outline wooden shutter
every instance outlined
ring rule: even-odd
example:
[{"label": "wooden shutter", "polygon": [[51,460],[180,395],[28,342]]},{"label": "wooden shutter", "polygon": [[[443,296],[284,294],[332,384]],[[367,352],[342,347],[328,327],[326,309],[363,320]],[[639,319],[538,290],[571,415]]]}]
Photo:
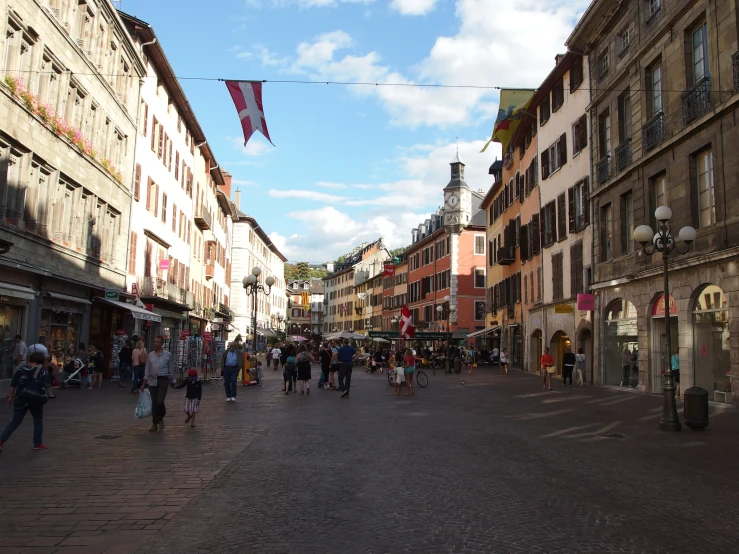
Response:
[{"label": "wooden shutter", "polygon": [[168,139],[169,143],[168,148],[168,164],[167,162],[168,171],[172,172],[172,144],[171,140]]},{"label": "wooden shutter", "polygon": [[147,190],[146,207],[147,211],[151,211],[152,200],[151,195],[152,197],[152,180],[150,176],[147,180]]},{"label": "wooden shutter", "polygon": [[520,255],[521,261],[528,259],[528,225],[521,225],[519,233]]},{"label": "wooden shutter", "polygon": [[[584,149],[588,145],[587,124],[587,116],[583,115],[578,126],[579,142],[579,146],[578,144],[580,150]],[[651,90],[649,87],[647,90]]]},{"label": "wooden shutter", "polygon": [[546,235],[546,215],[548,206],[546,206],[540,209],[539,223],[540,221],[540,242],[542,247],[548,244],[548,238]]},{"label": "wooden shutter", "polygon": [[154,185],[155,196],[154,199],[154,207],[153,211],[154,217],[157,217],[158,213],[159,199],[159,187],[158,185]]},{"label": "wooden shutter", "polygon": [[141,168],[140,164],[136,164],[135,176],[134,195],[134,200],[139,202],[140,196],[140,190],[141,172]]},{"label": "wooden shutter", "polygon": [[176,204],[173,203],[172,210],[172,230],[173,232],[177,232],[177,208]]},{"label": "wooden shutter", "polygon": [[560,167],[565,165],[567,161],[567,146],[566,133],[563,133],[560,138],[559,142],[560,158]]},{"label": "wooden shutter", "polygon": [[163,158],[164,140],[164,135],[163,126],[160,125],[159,128],[158,149],[157,152],[158,159],[162,160]]},{"label": "wooden shutter", "polygon": [[155,152],[156,152],[157,129],[157,120],[155,116],[152,119],[152,125],[151,146],[151,150]]},{"label": "wooden shutter", "polygon": [[136,274],[136,260],[137,240],[137,236],[136,232],[132,231],[130,236],[129,253],[129,257],[128,270],[129,274],[134,275]]},{"label": "wooden shutter", "polygon": [[148,126],[148,104],[144,102],[144,113],[143,132],[143,136],[146,137],[147,136]]},{"label": "wooden shutter", "polygon": [[576,224],[575,201],[574,195],[575,193],[575,188],[571,186],[568,190],[568,202],[569,214],[568,212],[569,232],[573,234],[576,230]]},{"label": "wooden shutter", "polygon": [[542,151],[541,156],[542,180],[546,180],[549,175],[549,149]]},{"label": "wooden shutter", "polygon": [[493,245],[493,241],[488,241],[488,266],[493,266],[494,264],[494,255],[493,251],[494,249]]},{"label": "wooden shutter", "polygon": [[576,294],[583,293],[583,242],[577,242],[570,247],[570,256],[571,270],[570,274],[571,280],[571,296],[575,296]]},{"label": "wooden shutter", "polygon": [[558,225],[557,240],[563,240],[567,235],[567,209],[565,195],[563,192],[557,199],[557,217]]},{"label": "wooden shutter", "polygon": [[[532,249],[534,255],[539,254],[541,250],[542,238],[542,231],[543,225],[541,225],[541,214],[534,214],[532,217],[532,223],[531,221],[532,229],[531,231],[532,235]],[[543,209],[542,211],[539,213],[543,213]]]},{"label": "wooden shutter", "polygon": [[589,180],[587,177],[583,180],[582,191],[582,202],[583,212],[584,226],[590,224],[590,216],[589,193]]}]

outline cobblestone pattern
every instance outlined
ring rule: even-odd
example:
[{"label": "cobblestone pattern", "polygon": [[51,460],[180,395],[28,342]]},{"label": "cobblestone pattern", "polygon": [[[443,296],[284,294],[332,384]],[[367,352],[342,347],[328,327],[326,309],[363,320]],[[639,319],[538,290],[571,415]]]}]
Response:
[{"label": "cobblestone pattern", "polygon": [[[738,415],[732,410],[717,416],[703,433],[663,434],[656,429],[662,404],[660,398],[598,388],[561,388],[543,393],[537,380],[517,373],[504,378],[483,369],[472,375],[430,376],[430,386],[413,397],[394,397],[385,377],[355,373],[350,400],[341,400],[338,394],[314,389],[310,396],[279,394],[280,379],[270,372],[264,386],[241,389],[237,404],[225,404],[220,387],[206,388],[199,428],[190,430],[179,419],[181,394],[172,394],[167,432],[146,434],[144,422],[132,422],[133,403],[112,391],[85,393],[67,390],[48,413],[47,440],[55,449],[44,454],[30,451],[30,422],[19,431],[0,458],[0,537],[0,552],[138,552],[142,554],[175,552],[404,553],[494,552],[525,553],[738,552],[739,542],[736,474],[739,469]],[[122,436],[111,440],[94,439],[100,433]],[[50,478],[42,487],[37,484],[39,471]]]}]

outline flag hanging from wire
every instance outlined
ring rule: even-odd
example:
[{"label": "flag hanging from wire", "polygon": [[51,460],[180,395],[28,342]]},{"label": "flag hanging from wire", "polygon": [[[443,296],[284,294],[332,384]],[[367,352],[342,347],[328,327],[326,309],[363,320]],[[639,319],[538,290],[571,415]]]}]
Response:
[{"label": "flag hanging from wire", "polygon": [[494,126],[493,134],[491,138],[486,144],[480,152],[484,152],[491,142],[497,142],[501,143],[504,154],[519,127],[522,118],[528,113],[527,110],[533,98],[534,91],[530,90],[503,89],[500,94],[499,111]]},{"label": "flag hanging from wire", "polygon": [[257,81],[225,81],[230,94],[233,100],[241,122],[245,140],[245,146],[255,131],[261,132],[269,142],[273,144],[269,135],[263,108],[262,95],[262,83]]},{"label": "flag hanging from wire", "polygon": [[405,339],[410,339],[414,337],[415,333],[415,328],[413,324],[413,320],[412,315],[407,305],[403,305],[401,312],[401,326],[400,333],[401,337]]}]

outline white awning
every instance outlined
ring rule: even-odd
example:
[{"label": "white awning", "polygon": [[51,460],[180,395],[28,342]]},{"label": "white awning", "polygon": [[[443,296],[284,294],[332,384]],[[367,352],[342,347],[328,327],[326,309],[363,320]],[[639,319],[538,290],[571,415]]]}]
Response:
[{"label": "white awning", "polygon": [[140,308],[134,305],[123,302],[111,300],[100,297],[96,297],[95,300],[105,302],[122,309],[130,311],[134,319],[156,322],[161,322],[161,316],[158,315],[145,309]]},{"label": "white awning", "polygon": [[485,335],[493,331],[500,329],[500,326],[492,326],[494,327],[489,327],[475,332],[470,334],[468,334],[466,338],[472,338]]},{"label": "white awning", "polygon": [[0,296],[8,296],[27,300],[31,300],[35,298],[36,292],[34,289],[27,287],[0,282]]},{"label": "white awning", "polygon": [[46,296],[57,299],[81,304],[90,305],[91,303],[90,301],[84,298],[74,296],[65,294],[48,291],[45,294]]}]

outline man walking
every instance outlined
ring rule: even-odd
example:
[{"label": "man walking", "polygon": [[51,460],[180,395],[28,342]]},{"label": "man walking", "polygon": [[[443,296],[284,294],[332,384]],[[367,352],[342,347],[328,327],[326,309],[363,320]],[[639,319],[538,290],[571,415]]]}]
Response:
[{"label": "man walking", "polygon": [[272,362],[273,363],[274,371],[277,371],[279,363],[280,363],[280,359],[282,352],[279,346],[275,345],[271,352]]},{"label": "man walking", "polygon": [[48,348],[46,342],[46,336],[38,336],[38,342],[27,347],[26,351],[26,355],[30,360],[30,355],[37,352],[44,354],[45,361],[43,365],[43,369],[47,379],[47,385],[45,391],[46,397],[53,399],[57,397],[52,394],[53,384],[53,366],[50,365],[50,357]]},{"label": "man walking", "polygon": [[562,362],[563,366],[563,383],[565,387],[569,379],[569,386],[572,386],[573,380],[573,373],[575,366],[577,360],[575,354],[572,352],[570,347],[566,347]]},{"label": "man walking", "polygon": [[223,356],[222,371],[227,402],[235,402],[237,393],[237,377],[240,370],[243,370],[243,357],[237,349],[237,342],[231,342],[229,348]]},{"label": "man walking", "polygon": [[166,429],[163,420],[166,414],[165,400],[170,382],[174,382],[173,363],[171,352],[163,350],[163,336],[156,336],[153,341],[154,345],[154,350],[149,354],[145,369],[145,377],[140,389],[142,392],[148,384],[152,402],[152,417],[153,423],[149,430],[151,432]]},{"label": "man walking", "polygon": [[340,364],[339,377],[339,387],[342,392],[341,398],[346,398],[349,396],[351,381],[352,370],[354,361],[359,355],[358,351],[349,345],[349,340],[345,338],[343,341],[343,346],[338,349],[337,357]]}]

